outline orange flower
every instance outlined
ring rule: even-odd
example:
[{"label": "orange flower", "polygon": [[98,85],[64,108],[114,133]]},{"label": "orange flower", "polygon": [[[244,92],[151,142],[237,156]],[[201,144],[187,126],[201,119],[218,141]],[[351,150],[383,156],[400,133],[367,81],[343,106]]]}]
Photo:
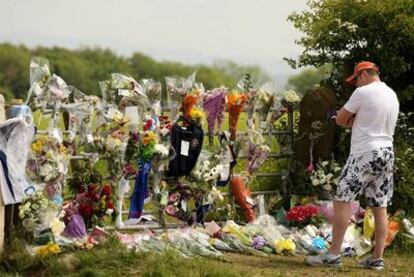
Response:
[{"label": "orange flower", "polygon": [[187,118],[188,118],[193,108],[197,103],[198,97],[198,92],[195,94],[190,94],[185,96],[182,103],[182,108],[184,113],[184,117]]},{"label": "orange flower", "polygon": [[248,100],[248,96],[245,94],[236,93],[232,93],[227,96],[228,107],[229,119],[229,125],[231,137],[231,139],[235,139],[236,135],[237,124],[240,116],[240,113],[243,111],[244,107]]}]

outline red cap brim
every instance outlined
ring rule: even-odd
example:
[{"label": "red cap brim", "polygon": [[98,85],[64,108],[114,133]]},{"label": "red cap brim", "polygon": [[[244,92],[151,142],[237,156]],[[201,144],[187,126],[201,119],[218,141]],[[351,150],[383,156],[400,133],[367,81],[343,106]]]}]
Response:
[{"label": "red cap brim", "polygon": [[356,79],[358,75],[358,73],[355,73],[353,74],[345,80],[348,84],[355,85],[356,83]]}]

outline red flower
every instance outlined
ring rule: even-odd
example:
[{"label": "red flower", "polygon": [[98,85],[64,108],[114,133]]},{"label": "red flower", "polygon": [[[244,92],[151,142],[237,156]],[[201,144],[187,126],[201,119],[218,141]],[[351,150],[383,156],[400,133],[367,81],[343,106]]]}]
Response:
[{"label": "red flower", "polygon": [[294,221],[301,222],[309,218],[316,216],[318,212],[316,208],[312,206],[297,206],[290,209],[287,215],[287,219],[290,221]]},{"label": "red flower", "polygon": [[148,119],[144,125],[143,127],[144,131],[146,131],[150,130],[151,127],[153,123],[153,120],[152,119]]},{"label": "red flower", "polygon": [[108,184],[104,186],[102,190],[102,194],[108,196],[110,196],[112,192],[112,187]]},{"label": "red flower", "polygon": [[114,205],[112,201],[107,201],[106,205],[107,209],[114,209]]},{"label": "red flower", "polygon": [[88,187],[88,191],[91,192],[95,191],[98,187],[96,184],[90,184]]},{"label": "red flower", "polygon": [[81,206],[80,204],[79,210],[83,216],[90,216],[92,213],[93,212],[92,207],[88,206],[90,205],[83,204]]}]

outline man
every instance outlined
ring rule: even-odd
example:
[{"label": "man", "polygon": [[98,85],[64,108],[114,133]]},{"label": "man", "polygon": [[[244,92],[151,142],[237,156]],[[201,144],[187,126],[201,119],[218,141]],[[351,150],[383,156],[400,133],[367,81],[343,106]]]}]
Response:
[{"label": "man", "polygon": [[393,144],[393,136],[399,111],[399,103],[395,92],[379,79],[379,68],[374,63],[365,61],[357,64],[352,75],[345,81],[357,87],[346,104],[337,112],[336,123],[341,126],[352,128],[351,147],[350,155],[342,172],[334,203],[333,240],[330,248],[326,254],[315,256],[310,256],[305,259],[306,263],[315,266],[329,266],[338,267],[342,266],[341,259],[341,247],[351,214],[350,209],[350,202],[356,199],[360,195],[365,194],[368,206],[372,208],[375,220],[375,247],[373,255],[359,263],[360,267],[379,270],[384,269],[383,254],[386,240],[388,220],[386,207],[390,204],[393,191],[393,165],[394,161]]}]

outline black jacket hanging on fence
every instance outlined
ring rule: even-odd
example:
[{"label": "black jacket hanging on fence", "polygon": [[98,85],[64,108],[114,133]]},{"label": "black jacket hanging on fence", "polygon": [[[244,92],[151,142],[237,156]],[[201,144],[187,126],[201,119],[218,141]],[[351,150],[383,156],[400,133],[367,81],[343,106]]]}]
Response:
[{"label": "black jacket hanging on fence", "polygon": [[171,133],[171,144],[175,152],[174,158],[170,161],[169,166],[167,174],[166,172],[167,177],[174,177],[189,174],[194,167],[196,163],[202,148],[203,141],[204,135],[203,130],[198,126],[191,124],[185,127],[181,127],[177,122],[172,126]]}]

